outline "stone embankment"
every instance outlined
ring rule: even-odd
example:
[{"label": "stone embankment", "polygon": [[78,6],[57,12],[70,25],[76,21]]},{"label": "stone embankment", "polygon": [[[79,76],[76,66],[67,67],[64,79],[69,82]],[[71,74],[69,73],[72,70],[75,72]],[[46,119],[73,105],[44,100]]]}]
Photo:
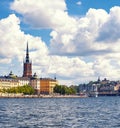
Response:
[{"label": "stone embankment", "polygon": [[0,98],[84,98],[88,96],[73,95],[26,95],[20,94],[6,93],[0,93]]}]

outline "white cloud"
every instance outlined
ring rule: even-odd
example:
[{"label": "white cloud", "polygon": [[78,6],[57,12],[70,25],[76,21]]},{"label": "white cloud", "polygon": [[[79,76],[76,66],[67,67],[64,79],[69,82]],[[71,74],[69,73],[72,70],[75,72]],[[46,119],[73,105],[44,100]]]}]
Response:
[{"label": "white cloud", "polygon": [[64,1],[65,0],[52,0],[52,2],[47,0],[38,0],[40,1],[36,0],[30,0],[32,1],[26,0],[15,0],[11,5],[11,9],[12,9],[23,15],[24,19],[24,21],[30,24],[34,27],[39,28],[43,27],[44,28],[49,28],[47,27],[53,28],[51,27],[56,26],[61,25],[61,24],[63,21],[62,17],[64,16],[66,17],[67,15],[65,11],[66,11],[66,5]]},{"label": "white cloud", "polygon": [[[0,33],[1,37],[0,42],[0,63],[9,63],[10,65],[15,58],[19,60],[21,63],[23,60],[24,55],[25,57],[25,53],[27,41],[28,41],[30,49],[30,50],[34,51],[35,50],[37,52],[30,52],[31,56],[32,57],[34,58],[39,57],[36,59],[44,58],[48,53],[48,49],[46,45],[41,39],[41,38],[37,37],[33,37],[33,36],[28,34],[26,35],[22,30],[21,32],[20,25],[20,19],[13,14],[12,15],[8,15],[10,16],[1,20],[0,21]],[[43,63],[44,60],[41,59],[41,63]]]},{"label": "white cloud", "polygon": [[79,1],[75,4],[80,5],[83,3],[80,1]]},{"label": "white cloud", "polygon": [[[66,55],[76,55],[80,56],[93,55],[97,54],[98,55],[105,54],[113,52],[117,52],[120,50],[118,46],[120,45],[119,43],[120,39],[119,28],[120,30],[120,19],[118,14],[120,10],[120,7],[113,7],[110,12],[109,14],[104,10],[100,9],[96,10],[97,9],[89,9],[89,10],[85,16],[78,19],[77,18],[74,26],[72,22],[71,23],[74,29],[74,30],[72,33],[70,28],[66,28],[66,31],[63,31],[60,29],[56,31],[55,29],[53,32],[51,32],[52,39],[51,40],[51,51],[53,54]],[[111,43],[117,44],[115,46],[111,45]],[[55,35],[53,34],[56,33]]]},{"label": "white cloud", "polygon": [[[82,57],[85,53],[85,55],[89,54],[88,55],[93,53],[93,55],[95,51],[96,53],[100,52],[103,52],[107,50],[107,46],[106,45],[101,43],[101,44],[95,42],[95,39],[98,35],[99,28],[103,25],[106,20],[108,16],[108,14],[103,10],[89,9],[89,10],[86,15],[87,16],[77,19],[76,18],[76,23],[74,23],[74,27],[72,21],[71,23],[75,31],[71,32],[71,28],[66,28],[66,30],[65,32],[61,32],[61,30],[55,31],[54,30],[51,34],[52,38],[51,43],[51,50],[54,54],[58,53],[59,54],[82,55]],[[53,32],[56,33],[55,38]],[[58,48],[56,47],[59,47],[59,51],[58,52]],[[67,40],[65,39],[67,36]],[[97,46],[97,51],[96,49]],[[56,50],[57,48],[57,51],[54,50]],[[101,46],[103,47],[100,47]]]},{"label": "white cloud", "polygon": [[[22,15],[25,21],[30,24],[34,27],[40,28],[41,27],[49,28],[49,27],[53,30],[50,35],[51,35],[51,48],[50,50],[51,54],[66,55],[75,55],[82,56],[98,54],[103,54],[110,53],[119,47],[114,47],[109,44],[105,43],[108,39],[114,42],[115,38],[117,43],[118,41],[119,43],[119,24],[120,19],[118,14],[119,14],[120,7],[114,7],[111,9],[109,15],[105,10],[101,9],[89,9],[85,16],[80,18],[75,18],[68,15],[66,5],[64,0],[54,0],[52,3],[46,0],[44,2],[41,0],[38,2],[35,0],[30,2],[27,0],[14,0],[16,1],[11,4],[11,8]],[[112,35],[110,34],[114,31]],[[111,43],[110,41],[108,42]]]},{"label": "white cloud", "polygon": [[[4,59],[5,57],[9,59],[14,56],[20,54],[18,53],[21,51],[17,50],[18,43],[19,45],[21,42],[21,38],[25,37],[24,36],[24,33],[19,31],[20,28],[18,24],[20,23],[19,17],[18,19],[14,14],[12,15],[11,15],[5,19],[0,20],[0,33],[1,37],[0,44],[1,45],[0,50],[0,57]],[[21,37],[17,36],[20,35],[21,35]],[[20,48],[21,50],[21,46],[20,44]],[[16,41],[17,39],[17,43]],[[15,45],[16,43],[17,45]]]},{"label": "white cloud", "polygon": [[[95,74],[93,75],[100,76],[101,76],[105,78],[106,77],[110,79],[117,80],[119,80],[120,78],[119,76],[120,72],[120,67],[119,69],[120,65],[120,61],[118,60],[119,58],[117,55],[117,59],[114,55],[115,54],[112,54],[110,55],[105,57],[100,57],[96,58],[95,63],[94,61],[93,69],[95,72]],[[112,55],[112,57],[110,57],[111,55]]]},{"label": "white cloud", "polygon": [[0,46],[0,51],[1,59],[3,56],[3,58],[5,57],[9,59],[13,59],[11,58],[14,57],[18,56],[23,57],[24,52],[26,45],[27,41],[28,41],[31,48],[31,49],[35,49],[43,51],[41,52],[44,53],[48,53],[47,48],[44,42],[42,42],[40,38],[36,37],[34,37],[28,34],[26,36],[22,30],[21,32],[20,25],[20,21],[18,17],[16,17],[13,13],[12,15],[8,15],[10,16],[4,19],[0,20],[0,31],[1,39],[0,43],[1,47]]},{"label": "white cloud", "polygon": [[120,7],[114,7],[110,9],[110,12],[106,22],[103,24],[99,30],[99,35],[97,40],[99,41],[103,41],[112,43],[117,42],[120,38],[120,31],[119,33],[120,29],[120,14],[119,16],[120,12]]}]

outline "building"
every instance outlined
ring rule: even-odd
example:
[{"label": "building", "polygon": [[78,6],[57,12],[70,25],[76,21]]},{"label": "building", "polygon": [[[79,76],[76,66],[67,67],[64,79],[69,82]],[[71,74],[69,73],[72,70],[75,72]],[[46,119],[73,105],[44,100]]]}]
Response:
[{"label": "building", "polygon": [[29,55],[28,42],[27,44],[26,52],[26,56],[23,66],[24,64],[23,71],[23,77],[26,77],[31,78],[32,76],[32,63],[30,62]]},{"label": "building", "polygon": [[24,77],[17,77],[16,79],[18,80],[19,84],[19,86],[29,85],[30,83],[30,78]]},{"label": "building", "polygon": [[30,80],[30,84],[35,90],[36,94],[38,94],[39,96],[40,92],[40,79],[37,77],[36,72]]},{"label": "building", "polygon": [[7,89],[13,87],[18,87],[19,85],[19,84],[18,80],[10,78],[0,77],[0,90],[5,89]]},{"label": "building", "polygon": [[40,78],[40,93],[43,94],[52,94],[53,93],[53,89],[55,86],[56,84],[57,86],[58,82],[56,79],[46,78]]},{"label": "building", "polygon": [[0,79],[0,89],[6,89],[14,87],[22,86],[30,84],[30,78],[24,77],[26,78],[22,77],[18,77],[12,73],[12,71],[8,74],[10,75],[5,76],[1,76]]}]

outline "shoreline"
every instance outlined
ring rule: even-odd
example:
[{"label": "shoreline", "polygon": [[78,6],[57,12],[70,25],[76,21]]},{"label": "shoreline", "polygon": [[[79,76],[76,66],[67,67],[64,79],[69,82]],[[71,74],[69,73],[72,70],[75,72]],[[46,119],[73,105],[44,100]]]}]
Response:
[{"label": "shoreline", "polygon": [[30,95],[16,94],[2,94],[1,93],[0,98],[87,98],[88,96],[72,95]]}]

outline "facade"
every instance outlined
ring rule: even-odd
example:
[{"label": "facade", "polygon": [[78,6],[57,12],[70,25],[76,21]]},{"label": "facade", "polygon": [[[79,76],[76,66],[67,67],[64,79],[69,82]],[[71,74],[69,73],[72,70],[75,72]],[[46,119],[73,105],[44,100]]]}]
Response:
[{"label": "facade", "polygon": [[37,78],[36,72],[30,80],[30,84],[35,90],[36,94],[38,94],[39,96],[40,92],[40,80],[41,79]]},{"label": "facade", "polygon": [[46,78],[40,78],[40,93],[43,94],[52,94],[53,93],[53,89],[55,86],[56,84],[57,86],[58,82],[56,79]]},{"label": "facade", "polygon": [[0,78],[0,89],[7,89],[12,87],[16,87],[20,85],[19,84],[18,80],[9,78],[1,77]]},{"label": "facade", "polygon": [[87,84],[82,84],[78,87],[80,87],[80,93],[85,93],[90,95],[88,96],[113,96],[120,95],[120,81],[112,81],[108,80],[105,78],[104,80],[100,81],[100,80],[92,82],[90,82]]},{"label": "facade", "polygon": [[22,86],[26,85],[30,83],[30,79],[29,78],[19,77],[18,77],[11,72],[13,71],[11,71],[8,76],[1,76],[0,79],[0,89],[6,89],[14,87]]},{"label": "facade", "polygon": [[23,77],[26,77],[31,78],[32,76],[32,64],[29,59],[29,54],[28,43],[27,43],[26,56],[26,57],[25,61],[23,65],[24,65],[23,70]]},{"label": "facade", "polygon": [[18,80],[19,84],[19,86],[29,85],[30,83],[30,78],[24,77],[17,77],[16,79]]}]

